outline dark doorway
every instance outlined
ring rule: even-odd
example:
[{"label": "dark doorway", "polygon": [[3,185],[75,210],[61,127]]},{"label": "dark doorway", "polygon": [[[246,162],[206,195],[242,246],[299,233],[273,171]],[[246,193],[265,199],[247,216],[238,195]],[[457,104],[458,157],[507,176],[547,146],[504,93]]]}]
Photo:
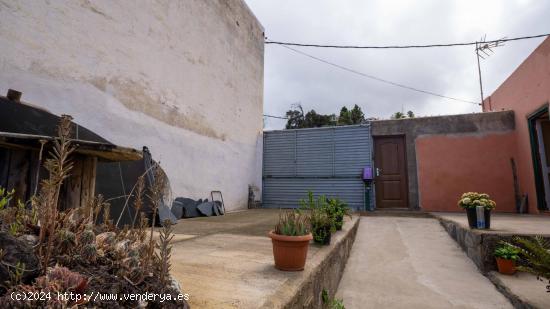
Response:
[{"label": "dark doorway", "polygon": [[374,156],[375,172],[376,208],[382,209],[393,208],[408,208],[408,191],[405,148],[405,140],[404,136],[384,136],[384,137],[374,137],[374,144],[375,158]]},{"label": "dark doorway", "polygon": [[546,105],[529,116],[528,120],[530,133],[532,154],[535,179],[535,183],[537,194],[537,208],[540,210],[548,210],[548,206],[550,205],[550,124],[548,108]]}]

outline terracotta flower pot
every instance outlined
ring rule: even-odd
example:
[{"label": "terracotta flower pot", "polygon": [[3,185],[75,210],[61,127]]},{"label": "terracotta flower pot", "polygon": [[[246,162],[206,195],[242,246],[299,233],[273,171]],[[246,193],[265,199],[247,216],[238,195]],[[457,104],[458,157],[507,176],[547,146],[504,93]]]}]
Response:
[{"label": "terracotta flower pot", "polygon": [[272,240],[274,260],[275,262],[275,267],[280,270],[287,271],[299,271],[304,269],[310,240],[313,238],[311,233],[303,236],[288,236],[276,234],[272,231],[270,231],[269,236]]},{"label": "terracotta flower pot", "polygon": [[503,274],[511,275],[515,273],[516,271],[515,262],[514,260],[510,260],[497,257],[496,259],[497,263],[498,271]]}]

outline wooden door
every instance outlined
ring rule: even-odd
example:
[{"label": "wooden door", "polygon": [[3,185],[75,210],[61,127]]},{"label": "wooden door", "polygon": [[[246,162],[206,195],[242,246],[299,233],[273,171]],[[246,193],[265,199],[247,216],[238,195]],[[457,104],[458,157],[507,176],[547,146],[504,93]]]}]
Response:
[{"label": "wooden door", "polygon": [[375,167],[374,171],[375,175],[376,207],[381,209],[394,208],[408,208],[408,189],[406,163],[405,145],[404,136],[391,136],[387,137],[375,137],[374,141],[375,155],[374,159]]}]

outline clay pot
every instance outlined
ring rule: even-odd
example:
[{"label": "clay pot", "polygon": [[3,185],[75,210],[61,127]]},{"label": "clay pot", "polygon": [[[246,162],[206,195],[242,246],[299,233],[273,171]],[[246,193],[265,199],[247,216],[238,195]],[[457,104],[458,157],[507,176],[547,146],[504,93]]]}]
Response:
[{"label": "clay pot", "polygon": [[269,236],[272,240],[275,265],[277,269],[285,271],[300,271],[304,269],[310,240],[313,238],[311,233],[303,236],[288,236],[276,234],[272,231],[270,231]]},{"label": "clay pot", "polygon": [[514,260],[510,260],[497,257],[496,259],[497,263],[498,271],[502,274],[513,275],[516,271],[515,262]]}]

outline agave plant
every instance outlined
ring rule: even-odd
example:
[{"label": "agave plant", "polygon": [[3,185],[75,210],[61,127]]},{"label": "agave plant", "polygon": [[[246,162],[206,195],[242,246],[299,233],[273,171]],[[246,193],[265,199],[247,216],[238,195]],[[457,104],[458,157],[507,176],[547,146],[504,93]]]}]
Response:
[{"label": "agave plant", "polygon": [[279,216],[279,220],[275,228],[275,233],[280,235],[293,236],[301,236],[309,234],[309,221],[308,217],[304,214],[292,211],[288,211],[286,212],[282,212]]}]

